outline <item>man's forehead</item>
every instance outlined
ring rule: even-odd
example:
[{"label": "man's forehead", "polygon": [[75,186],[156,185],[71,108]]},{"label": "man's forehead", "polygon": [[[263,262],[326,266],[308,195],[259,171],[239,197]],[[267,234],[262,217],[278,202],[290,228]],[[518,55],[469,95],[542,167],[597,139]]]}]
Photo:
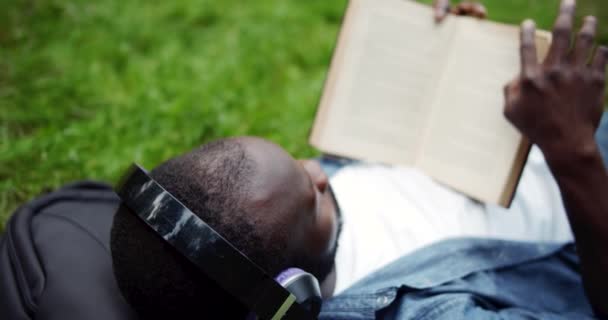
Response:
[{"label": "man's forehead", "polygon": [[252,187],[251,194],[253,198],[252,200],[260,202],[276,201],[278,197],[285,197],[292,198],[295,192],[305,190],[306,180],[296,162],[290,155],[279,146],[268,141],[258,138],[241,138],[246,151],[253,161],[255,166],[255,172],[251,178],[250,184]]},{"label": "man's forehead", "polygon": [[261,226],[267,227],[272,232],[280,232],[290,234],[290,238],[295,239],[301,236],[296,234],[303,228],[299,227],[303,219],[312,215],[303,214],[314,207],[314,192],[310,184],[310,180],[302,167],[288,154],[280,147],[265,140],[248,138],[243,144],[255,167],[254,174],[249,178],[253,179],[248,182],[251,187],[247,201],[256,220],[262,222]]}]

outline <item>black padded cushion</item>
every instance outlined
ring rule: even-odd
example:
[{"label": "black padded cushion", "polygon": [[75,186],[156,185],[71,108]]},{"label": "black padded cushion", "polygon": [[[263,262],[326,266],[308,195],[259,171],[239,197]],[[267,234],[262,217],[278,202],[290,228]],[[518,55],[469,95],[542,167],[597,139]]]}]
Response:
[{"label": "black padded cushion", "polygon": [[23,206],[12,216],[0,241],[0,314],[3,319],[47,319],[54,320],[79,319],[98,320],[117,319],[135,319],[134,313],[121,296],[112,272],[112,266],[109,245],[110,231],[114,213],[120,201],[108,185],[91,182],[82,182],[70,185],[41,197]]}]

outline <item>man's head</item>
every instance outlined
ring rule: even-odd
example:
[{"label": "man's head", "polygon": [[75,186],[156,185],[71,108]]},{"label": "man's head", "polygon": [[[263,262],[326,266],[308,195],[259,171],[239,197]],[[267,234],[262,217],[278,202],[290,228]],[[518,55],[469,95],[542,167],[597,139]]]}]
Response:
[{"label": "man's head", "polygon": [[[322,282],[332,269],[339,229],[338,208],[328,187],[327,178],[316,163],[309,161],[296,161],[278,146],[258,138],[232,138],[213,142],[191,152],[165,162],[150,173],[161,185],[263,269],[272,276],[289,267],[298,267],[312,273]],[[142,317],[147,319],[167,317],[178,318],[196,315],[208,317],[235,318],[243,317],[247,311],[192,264],[166,243],[125,207],[121,206],[115,216],[111,237],[111,244],[114,272],[123,295]]]}]

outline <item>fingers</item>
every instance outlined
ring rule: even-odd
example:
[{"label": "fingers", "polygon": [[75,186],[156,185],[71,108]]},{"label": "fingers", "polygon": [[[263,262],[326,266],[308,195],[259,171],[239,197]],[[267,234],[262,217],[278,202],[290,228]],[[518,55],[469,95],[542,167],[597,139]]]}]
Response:
[{"label": "fingers", "polygon": [[594,16],[589,16],[585,18],[583,26],[580,31],[577,37],[576,43],[576,47],[573,53],[573,63],[576,65],[581,67],[586,66],[593,49],[594,43],[595,38],[597,30],[597,20]]},{"label": "fingers", "polygon": [[515,109],[517,105],[517,99],[519,91],[519,80],[516,78],[503,87],[504,92],[505,104],[503,111],[504,116],[511,121],[513,120],[514,116],[516,110]]},{"label": "fingers", "polygon": [[483,19],[487,17],[487,12],[486,7],[479,3],[474,3],[470,1],[465,1],[459,4],[455,8],[450,8],[449,0],[434,0],[433,6],[434,8],[434,14],[436,22],[440,22],[446,17],[449,12],[459,15],[463,15],[472,16]]},{"label": "fingers", "polygon": [[459,15],[465,15],[473,11],[473,3],[466,1],[459,3],[457,6],[452,9],[452,13]]},{"label": "fingers", "polygon": [[535,41],[536,35],[536,26],[533,20],[527,20],[522,24],[521,31],[521,43],[520,52],[521,58],[522,76],[529,79],[533,78],[537,75],[539,68],[536,45]]},{"label": "fingers", "polygon": [[600,46],[597,50],[593,61],[591,65],[592,70],[595,75],[599,80],[603,80],[605,74],[608,61],[608,47],[604,46]]},{"label": "fingers", "polygon": [[474,6],[474,10],[473,15],[474,16],[478,18],[485,19],[487,16],[487,11],[484,5],[480,3],[476,3]]},{"label": "fingers", "polygon": [[486,18],[487,14],[487,10],[482,4],[466,1],[459,4],[454,8],[452,9],[452,13],[459,15],[463,15],[472,16],[479,18]]},{"label": "fingers", "polygon": [[448,13],[450,8],[449,1],[450,0],[434,0],[433,6],[434,10],[434,14],[435,20],[436,22],[440,22],[445,18]]},{"label": "fingers", "polygon": [[[596,130],[600,123],[602,113],[603,113],[604,100],[606,87],[606,69],[608,61],[608,47],[602,46],[596,50],[594,58],[591,64],[591,78],[596,89],[598,89],[600,93],[597,97],[598,101],[596,104],[595,113],[596,120],[594,124],[594,127]],[[593,108],[593,104],[590,104],[589,107]]]},{"label": "fingers", "polygon": [[571,40],[574,17],[576,2],[575,0],[562,0],[560,9],[560,13],[555,24],[553,32],[553,41],[547,58],[545,63],[548,65],[559,65],[567,58]]},{"label": "fingers", "polygon": [[512,80],[512,81],[506,84],[503,88],[503,93],[505,98],[506,106],[507,107],[511,107],[513,104],[513,99],[514,95],[513,95],[515,83],[516,83],[516,80]]},{"label": "fingers", "polygon": [[599,71],[603,73],[605,72],[607,61],[608,63],[608,47],[604,46],[602,46],[597,49],[594,60],[592,64],[592,69],[596,71]]}]

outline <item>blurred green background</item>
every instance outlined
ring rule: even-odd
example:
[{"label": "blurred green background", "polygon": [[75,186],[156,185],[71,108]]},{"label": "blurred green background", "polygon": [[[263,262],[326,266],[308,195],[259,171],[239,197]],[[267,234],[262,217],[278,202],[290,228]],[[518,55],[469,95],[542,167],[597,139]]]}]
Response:
[{"label": "blurred green background", "polygon": [[[307,137],[318,101],[345,6],[346,0],[207,1],[69,0],[3,0],[0,12],[0,231],[11,212],[20,204],[36,195],[73,180],[96,179],[112,182],[132,160],[151,168],[166,158],[186,151],[211,139],[235,135],[258,135],[277,142],[297,157],[315,156],[316,152],[307,144]],[[527,17],[534,18],[542,28],[550,28],[558,6],[558,0],[485,0],[491,19],[515,24]],[[600,28],[603,42],[608,43],[608,1],[579,0],[579,15],[594,14],[604,19]]]}]

